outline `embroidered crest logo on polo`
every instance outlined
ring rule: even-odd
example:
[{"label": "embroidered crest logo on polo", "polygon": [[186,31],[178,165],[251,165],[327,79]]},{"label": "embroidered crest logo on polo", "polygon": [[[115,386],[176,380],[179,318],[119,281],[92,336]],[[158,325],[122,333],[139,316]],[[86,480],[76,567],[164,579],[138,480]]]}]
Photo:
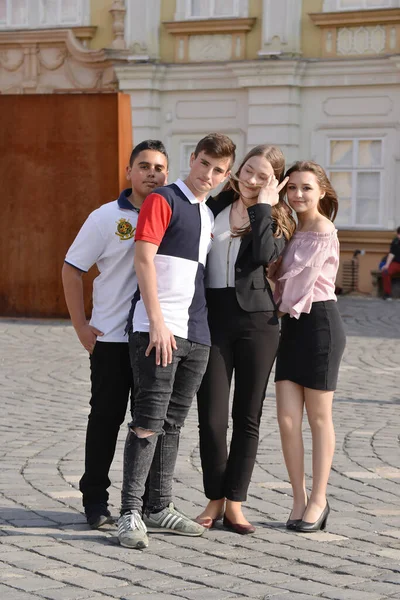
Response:
[{"label": "embroidered crest logo on polo", "polygon": [[128,240],[133,238],[136,230],[128,220],[124,218],[120,218],[116,223],[117,223],[117,231],[114,233],[122,240]]}]

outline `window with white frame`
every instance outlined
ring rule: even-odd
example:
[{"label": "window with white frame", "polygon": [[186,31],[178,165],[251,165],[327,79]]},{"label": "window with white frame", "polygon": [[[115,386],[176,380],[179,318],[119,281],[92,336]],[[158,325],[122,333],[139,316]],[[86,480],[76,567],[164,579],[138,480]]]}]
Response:
[{"label": "window with white frame", "polygon": [[393,2],[393,0],[336,0],[336,11],[352,10],[365,9],[388,8],[393,7],[396,3]]},{"label": "window with white frame", "polygon": [[26,28],[65,27],[71,26],[86,25],[90,24],[90,0],[0,0],[0,29]]},{"label": "window with white frame", "polygon": [[339,209],[336,224],[340,227],[376,227],[381,225],[381,207],[383,164],[383,140],[378,138],[372,139],[329,139],[328,171],[331,182],[339,197]]},{"label": "window with white frame", "polygon": [[238,17],[240,9],[240,0],[186,0],[186,19],[194,18],[192,19],[207,18],[221,18]]}]

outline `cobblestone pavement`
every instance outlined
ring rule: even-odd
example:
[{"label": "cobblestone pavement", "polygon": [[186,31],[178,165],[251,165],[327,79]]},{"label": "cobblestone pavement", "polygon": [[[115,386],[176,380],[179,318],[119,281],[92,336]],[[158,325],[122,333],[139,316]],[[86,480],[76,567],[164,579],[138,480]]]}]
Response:
[{"label": "cobblestone pavement", "polygon": [[[100,531],[89,531],[82,516],[78,482],[83,466],[83,449],[89,397],[88,360],[68,323],[0,320],[0,391],[2,408],[0,450],[0,599],[5,600],[84,600],[139,599],[150,600],[255,598],[281,600],[320,598],[343,600],[400,599],[400,463],[399,440],[400,414],[400,302],[385,303],[377,299],[341,298],[339,303],[349,337],[335,404],[337,446],[329,493],[332,510],[326,532],[301,536],[283,528],[291,506],[290,491],[281,455],[274,404],[273,385],[269,387],[264,411],[259,453],[245,513],[257,527],[256,535],[243,537],[218,528],[197,539],[164,534],[151,535],[149,548],[142,552],[119,547],[114,525]],[[204,504],[199,463],[196,412],[192,410],[183,434],[175,484],[176,504],[189,514],[196,515]],[[124,431],[122,430],[112,474],[111,504],[116,516],[118,511]],[[308,474],[310,470],[310,434],[305,423]]]}]

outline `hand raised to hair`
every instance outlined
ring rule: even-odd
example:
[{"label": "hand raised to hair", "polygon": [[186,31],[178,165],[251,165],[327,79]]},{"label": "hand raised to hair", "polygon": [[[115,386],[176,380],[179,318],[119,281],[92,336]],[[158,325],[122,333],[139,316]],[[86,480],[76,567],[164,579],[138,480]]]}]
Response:
[{"label": "hand raised to hair", "polygon": [[275,206],[279,201],[279,193],[284,187],[290,178],[286,177],[280,184],[274,175],[270,175],[267,179],[265,185],[261,188],[258,196],[257,203],[264,204],[268,204],[271,206]]}]

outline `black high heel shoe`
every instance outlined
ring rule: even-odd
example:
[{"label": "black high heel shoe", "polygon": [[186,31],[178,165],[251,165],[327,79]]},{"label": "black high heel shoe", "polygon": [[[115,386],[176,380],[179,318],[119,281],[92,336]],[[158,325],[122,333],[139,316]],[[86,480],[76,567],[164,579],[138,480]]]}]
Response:
[{"label": "black high heel shoe", "polygon": [[296,530],[298,525],[301,523],[302,519],[291,519],[289,518],[286,523],[286,529],[291,530]]},{"label": "black high heel shoe", "polygon": [[309,533],[311,532],[315,532],[320,530],[324,530],[326,526],[328,516],[330,512],[329,502],[327,501],[326,505],[319,518],[314,523],[310,523],[302,520],[296,527],[296,531],[301,532]]},{"label": "black high heel shoe", "polygon": [[[292,519],[290,518],[292,514],[293,510],[292,510],[290,514],[289,518],[286,523],[286,528],[289,530],[296,530],[298,525],[301,523],[302,519]],[[309,499],[307,495],[307,501],[305,510],[306,510]]]}]

